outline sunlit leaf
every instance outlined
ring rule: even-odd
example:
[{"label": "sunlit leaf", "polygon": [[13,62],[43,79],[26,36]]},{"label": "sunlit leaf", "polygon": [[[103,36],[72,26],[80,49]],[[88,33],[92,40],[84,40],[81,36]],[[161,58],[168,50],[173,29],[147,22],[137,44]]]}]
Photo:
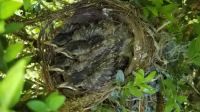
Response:
[{"label": "sunlit leaf", "polygon": [[156,71],[153,71],[149,74],[147,75],[149,76],[145,77],[145,82],[151,82],[154,78],[156,74]]},{"label": "sunlit leaf", "polygon": [[5,22],[2,20],[0,20],[0,34],[4,32],[5,30]]},{"label": "sunlit leaf", "polygon": [[139,84],[144,82],[144,70],[141,69],[137,71],[135,75],[135,84]]},{"label": "sunlit leaf", "polygon": [[137,97],[139,97],[143,96],[143,92],[138,88],[134,86],[130,87],[129,86],[129,90],[131,94]]},{"label": "sunlit leaf", "polygon": [[165,107],[165,108],[164,112],[172,112],[172,111],[174,108],[175,103],[173,99],[169,99],[166,104]]},{"label": "sunlit leaf", "polygon": [[141,86],[141,90],[145,93],[150,94],[154,94],[156,91],[154,88],[146,84],[142,84],[144,85],[139,85]]},{"label": "sunlit leaf", "polygon": [[9,45],[9,46],[6,51],[4,55],[4,60],[5,62],[9,62],[15,59],[19,53],[23,50],[23,44],[21,43],[17,43],[15,44]]},{"label": "sunlit leaf", "polygon": [[179,103],[187,102],[187,97],[185,96],[177,96],[176,98]]},{"label": "sunlit leaf", "polygon": [[175,106],[174,104],[175,112],[180,112],[181,111],[180,107],[176,102]]},{"label": "sunlit leaf", "polygon": [[5,79],[1,82],[0,87],[0,105],[4,107],[12,107],[18,102],[23,88],[24,82],[24,73],[25,69],[24,69],[27,62],[26,59],[22,59],[20,60],[9,70]]},{"label": "sunlit leaf", "polygon": [[0,19],[6,19],[13,15],[15,11],[21,7],[23,3],[21,2],[23,1],[17,0],[4,0],[6,1],[2,1],[0,4]]},{"label": "sunlit leaf", "polygon": [[49,108],[48,107],[44,102],[37,100],[32,100],[28,102],[27,105],[29,108],[30,109],[34,112],[50,112]]},{"label": "sunlit leaf", "polygon": [[52,111],[56,111],[57,110],[64,104],[65,98],[64,96],[59,94],[58,92],[53,92],[55,93],[52,93],[47,97],[45,101],[48,106]]}]

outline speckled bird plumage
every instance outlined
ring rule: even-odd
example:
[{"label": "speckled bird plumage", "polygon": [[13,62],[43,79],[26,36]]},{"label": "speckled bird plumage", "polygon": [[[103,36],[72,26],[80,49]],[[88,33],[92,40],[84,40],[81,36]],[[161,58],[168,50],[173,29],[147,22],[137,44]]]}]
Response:
[{"label": "speckled bird plumage", "polygon": [[[83,93],[85,92],[98,90],[99,89],[108,82],[112,81],[115,77],[116,71],[120,69],[123,71],[128,64],[132,55],[130,48],[133,34],[129,32],[127,27],[124,23],[120,23],[109,15],[109,13],[104,13],[105,9],[83,8],[84,9],[77,10],[71,18],[69,22],[65,25],[63,29],[52,41],[57,47],[53,47],[55,54],[50,64],[50,68],[55,68],[50,72],[55,81],[54,82],[58,85],[57,87],[61,89],[68,89],[73,92],[73,94],[76,94],[76,91]],[[67,93],[66,90],[64,94],[71,94],[69,91]]]}]

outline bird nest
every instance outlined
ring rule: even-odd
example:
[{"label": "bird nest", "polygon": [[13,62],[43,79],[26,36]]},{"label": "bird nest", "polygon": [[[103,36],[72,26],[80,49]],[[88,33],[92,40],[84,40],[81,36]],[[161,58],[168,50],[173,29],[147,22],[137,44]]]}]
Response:
[{"label": "bird nest", "polygon": [[[58,14],[53,18],[47,21],[47,25],[42,29],[39,38],[38,46],[40,55],[42,60],[43,77],[48,89],[51,90],[57,89],[66,96],[69,97],[69,101],[67,101],[62,111],[73,111],[71,112],[80,111],[87,111],[94,105],[99,103],[105,100],[114,89],[118,88],[112,83],[115,78],[116,71],[121,70],[125,73],[125,78],[134,70],[141,68],[146,69],[154,64],[157,61],[162,59],[158,56],[159,52],[159,48],[158,48],[154,37],[155,33],[140,17],[139,11],[134,6],[118,0],[83,0],[83,1],[67,6],[68,8]],[[60,28],[54,28],[53,23],[58,20],[65,24]]]}]

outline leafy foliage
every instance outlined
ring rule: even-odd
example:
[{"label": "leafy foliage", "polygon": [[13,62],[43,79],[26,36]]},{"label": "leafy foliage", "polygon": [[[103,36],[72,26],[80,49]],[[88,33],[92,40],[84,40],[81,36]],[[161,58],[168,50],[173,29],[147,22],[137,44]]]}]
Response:
[{"label": "leafy foliage", "polygon": [[156,72],[154,71],[150,73],[146,78],[144,75],[144,70],[141,69],[139,70],[135,73],[135,80],[133,81],[129,81],[125,86],[124,88],[129,90],[126,91],[130,93],[124,93],[126,94],[130,94],[134,96],[139,97],[143,96],[145,94],[153,94],[157,91],[152,87],[147,84],[152,81],[154,78],[156,74]]},{"label": "leafy foliage", "polygon": [[163,80],[163,83],[162,81],[164,87],[163,88],[163,95],[164,93],[167,99],[166,107],[165,108],[165,112],[170,112],[174,110],[175,111],[180,112],[181,108],[180,109],[180,104],[185,103],[183,102],[187,102],[187,97],[185,96],[178,95],[178,92],[175,86],[173,85],[175,85],[171,79],[165,79],[167,80]]},{"label": "leafy foliage", "polygon": [[[0,86],[0,103],[1,101],[0,106],[1,110],[5,110],[6,111],[12,107],[18,102],[23,88],[24,82],[24,68],[27,63],[26,59],[22,59],[20,60],[8,71],[7,76],[2,82],[0,82],[1,83]],[[13,85],[10,85],[11,84]]]},{"label": "leafy foliage", "polygon": [[188,48],[187,57],[188,55],[188,61],[191,63],[193,63],[199,66],[200,66],[200,48],[199,50],[200,46],[200,37],[198,37],[193,40],[191,42]]},{"label": "leafy foliage", "polygon": [[55,93],[52,93],[46,97],[45,101],[37,100],[32,100],[27,103],[27,105],[32,111],[37,112],[42,112],[40,111],[45,112],[54,112],[58,111],[58,110],[63,104],[65,100],[65,97],[61,95],[58,94],[58,92],[53,92]]}]

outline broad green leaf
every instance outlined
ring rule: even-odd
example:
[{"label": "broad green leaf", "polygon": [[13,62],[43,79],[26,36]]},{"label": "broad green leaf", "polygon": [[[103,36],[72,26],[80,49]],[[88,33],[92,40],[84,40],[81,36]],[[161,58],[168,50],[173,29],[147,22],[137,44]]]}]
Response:
[{"label": "broad green leaf", "polygon": [[26,10],[30,9],[31,5],[31,0],[23,0],[24,6],[25,11]]},{"label": "broad green leaf", "polygon": [[21,7],[23,3],[22,1],[18,0],[4,0],[6,1],[2,1],[0,4],[0,19],[6,19],[13,15],[15,11]]},{"label": "broad green leaf", "polygon": [[137,71],[135,75],[135,79],[134,83],[137,85],[143,83],[144,81],[144,70],[141,69]]},{"label": "broad green leaf", "polygon": [[165,107],[165,108],[164,112],[172,112],[173,108],[174,110],[174,106],[175,104],[174,99],[169,99],[166,104]]},{"label": "broad green leaf", "polygon": [[160,10],[160,12],[163,12],[161,13],[167,17],[167,19],[174,20],[173,13],[174,12],[175,12],[177,8],[177,4],[173,3],[171,3],[171,4],[163,6],[162,7]]},{"label": "broad green leaf", "polygon": [[149,76],[145,77],[145,82],[151,82],[154,78],[156,74],[156,71],[153,71],[149,74],[147,75]]},{"label": "broad green leaf", "polygon": [[146,84],[143,84],[140,86],[142,91],[145,93],[150,94],[154,94],[156,91],[154,88]]},{"label": "broad green leaf", "polygon": [[51,110],[52,111],[56,111],[64,104],[65,98],[64,96],[59,94],[58,92],[53,92],[55,93],[52,93],[47,97],[45,101],[48,106]]},{"label": "broad green leaf", "polygon": [[0,105],[3,107],[12,107],[18,102],[23,88],[24,82],[24,76],[25,66],[27,63],[26,59],[22,59],[20,60],[8,71],[7,75],[1,83],[0,81]]},{"label": "broad green leaf", "polygon": [[15,59],[19,53],[23,50],[23,44],[21,43],[17,43],[15,44],[9,45],[9,46],[6,51],[4,55],[4,60],[5,62],[9,62]]},{"label": "broad green leaf", "polygon": [[158,9],[157,11],[156,7],[148,6],[147,8],[154,16],[158,16]]},{"label": "broad green leaf", "polygon": [[162,3],[163,5],[163,0],[150,0],[154,6],[155,5],[157,7],[161,7]]},{"label": "broad green leaf", "polygon": [[176,85],[174,84],[172,79],[167,79],[163,81],[163,83],[166,87],[166,91],[167,90],[175,94],[176,90]]},{"label": "broad green leaf", "polygon": [[5,33],[12,33],[18,31],[25,26],[21,23],[9,23],[11,24],[7,24],[5,27]]},{"label": "broad green leaf", "polygon": [[2,20],[0,20],[0,34],[4,32],[5,30],[5,22]]},{"label": "broad green leaf", "polygon": [[180,112],[181,110],[180,111],[180,106],[176,103],[174,107],[175,107],[175,112]]},{"label": "broad green leaf", "polygon": [[124,82],[125,78],[124,79],[124,74],[122,70],[117,70],[116,79],[116,81],[122,83],[120,82]]},{"label": "broad green leaf", "polygon": [[177,8],[177,4],[173,3],[166,5],[162,6],[162,7],[161,11],[164,15],[168,13],[172,14]]},{"label": "broad green leaf", "polygon": [[179,103],[187,102],[187,97],[185,96],[177,96],[176,98]]},{"label": "broad green leaf", "polygon": [[192,41],[189,46],[187,50],[187,54],[189,61],[197,65],[200,65],[200,61],[199,63],[200,57],[200,48],[199,50],[200,46],[200,36],[198,37],[193,40]]},{"label": "broad green leaf", "polygon": [[130,87],[129,86],[129,90],[131,94],[137,97],[139,97],[143,96],[143,92],[138,88],[134,86]]},{"label": "broad green leaf", "polygon": [[39,100],[32,100],[28,102],[27,105],[29,108],[30,109],[34,112],[50,112],[50,110],[47,105],[43,102]]},{"label": "broad green leaf", "polygon": [[198,66],[200,66],[200,53],[197,53],[195,57],[191,59],[190,58],[190,62]]},{"label": "broad green leaf", "polygon": [[12,111],[6,108],[0,107],[1,112],[12,112]]}]

